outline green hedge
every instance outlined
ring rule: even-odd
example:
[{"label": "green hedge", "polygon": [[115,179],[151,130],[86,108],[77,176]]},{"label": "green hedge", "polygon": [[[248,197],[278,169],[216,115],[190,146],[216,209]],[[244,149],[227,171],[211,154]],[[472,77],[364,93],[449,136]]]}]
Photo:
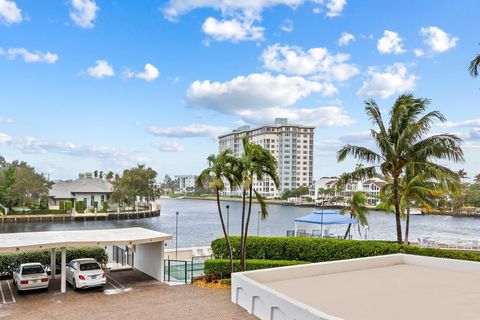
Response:
[{"label": "green hedge", "polygon": [[[22,263],[38,262],[44,265],[50,265],[50,250],[38,250],[40,251],[35,251],[16,253],[12,253],[0,254],[0,274],[11,274],[12,268]],[[95,258],[99,263],[104,264],[108,263],[108,256],[104,248],[100,247],[80,247],[78,248],[67,248],[66,253],[66,259],[67,263],[73,259],[86,258]],[[60,270],[61,266],[61,251],[56,249],[56,269]]]},{"label": "green hedge", "polygon": [[[319,262],[358,258],[391,254],[402,253],[417,255],[454,259],[476,261],[480,261],[480,253],[476,252],[457,251],[449,250],[417,247],[400,245],[396,243],[383,241],[365,241],[294,237],[249,237],[247,244],[247,259],[286,260],[292,260],[314,262]],[[221,259],[228,259],[228,253],[225,238],[220,238],[212,241],[211,245],[214,257]],[[239,237],[231,237],[232,245],[234,249],[234,259],[239,259]]]},{"label": "green hedge", "polygon": [[85,206],[84,201],[76,201],[76,212],[79,213],[84,213],[85,211]]},{"label": "green hedge", "polygon": [[[230,264],[228,259],[211,259],[204,262],[204,270],[207,280],[212,280],[219,279],[230,278]],[[271,268],[303,264],[309,263],[310,262],[298,261],[274,260],[246,260],[246,271]],[[240,271],[240,267],[239,260],[234,260],[234,271],[236,272]]]}]

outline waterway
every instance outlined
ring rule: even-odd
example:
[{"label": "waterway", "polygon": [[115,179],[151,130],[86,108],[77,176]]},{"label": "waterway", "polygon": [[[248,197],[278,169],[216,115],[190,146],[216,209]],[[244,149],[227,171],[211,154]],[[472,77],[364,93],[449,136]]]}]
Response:
[{"label": "waterway", "polygon": [[[215,201],[178,199],[161,199],[161,217],[150,218],[135,220],[71,222],[65,223],[28,223],[6,224],[0,225],[0,233],[36,231],[84,229],[101,229],[123,227],[143,227],[167,233],[172,234],[174,239],[166,244],[172,249],[175,245],[176,212],[179,212],[178,219],[178,247],[201,246],[209,245],[212,240],[223,235],[222,233]],[[435,239],[443,241],[465,240],[480,239],[480,219],[467,217],[436,216],[415,215],[411,217],[411,240],[415,241],[420,237],[429,236]],[[287,230],[294,230],[294,219],[312,212],[313,208],[306,208],[277,205],[269,205],[269,217],[258,225],[258,206],[254,205],[249,231],[251,235],[272,236],[285,236]],[[389,213],[375,211],[368,214],[369,227],[366,235],[368,239],[377,239],[394,240],[396,236],[394,215]],[[226,205],[230,205],[229,216],[229,229],[231,235],[238,235],[240,231],[241,211],[241,202],[221,202],[226,217]],[[329,232],[340,235],[345,232],[346,226],[329,227]],[[354,233],[354,238],[365,237],[365,230],[362,230],[362,234]],[[302,229],[312,229],[307,225],[302,225]]]}]

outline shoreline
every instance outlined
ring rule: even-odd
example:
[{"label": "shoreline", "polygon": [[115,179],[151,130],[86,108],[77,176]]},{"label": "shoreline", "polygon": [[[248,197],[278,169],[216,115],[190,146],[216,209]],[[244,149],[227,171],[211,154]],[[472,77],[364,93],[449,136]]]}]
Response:
[{"label": "shoreline", "polygon": [[[283,200],[276,200],[266,199],[265,202],[269,205],[278,205],[296,207],[312,208],[336,210],[340,209],[343,206],[317,206],[313,203],[297,204],[287,202]],[[464,213],[456,211],[452,212],[441,212],[437,211],[430,213],[422,213],[421,216],[444,216],[459,217],[480,218],[480,213]],[[190,200],[194,200],[217,201],[215,196],[204,197],[186,196],[174,198],[166,197],[164,199],[173,199],[184,200],[182,199]],[[220,201],[242,202],[242,199],[236,198],[220,197]],[[373,211],[380,211],[385,212],[384,210],[378,209],[374,207],[369,207],[368,210]],[[257,203],[256,199],[253,199],[252,202]]]}]

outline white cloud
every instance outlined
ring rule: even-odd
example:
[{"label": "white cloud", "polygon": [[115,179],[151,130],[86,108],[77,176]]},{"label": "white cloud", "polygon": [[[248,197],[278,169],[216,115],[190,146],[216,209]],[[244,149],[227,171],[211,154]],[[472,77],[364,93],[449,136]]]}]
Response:
[{"label": "white cloud", "polygon": [[20,23],[23,19],[21,12],[21,9],[19,9],[14,1],[8,0],[0,0],[0,23],[7,25],[10,25],[16,23]]},{"label": "white cloud", "polygon": [[236,43],[240,41],[250,40],[255,41],[264,39],[263,38],[264,27],[253,26],[254,20],[250,19],[243,19],[241,22],[239,19],[223,20],[220,21],[212,17],[208,17],[203,24],[202,27],[203,32],[218,41],[225,41],[227,40]]},{"label": "white cloud", "polygon": [[124,73],[125,77],[130,78],[135,78],[142,79],[146,81],[152,81],[159,77],[159,72],[157,68],[151,64],[147,63],[144,68],[144,70],[145,71],[136,73],[131,71],[127,68]]},{"label": "white cloud", "polygon": [[72,9],[70,12],[70,17],[76,25],[80,26],[79,27],[88,29],[94,27],[94,20],[96,19],[97,13],[100,8],[96,4],[94,0],[71,0],[70,2]]},{"label": "white cloud", "polygon": [[[177,21],[179,17],[193,10],[201,8],[210,8],[221,12],[221,20],[211,17],[207,18],[202,26],[203,31],[214,39],[222,41],[227,40],[233,41],[254,40],[259,40],[263,39],[264,28],[253,24],[262,20],[262,13],[265,9],[281,5],[287,6],[294,9],[306,2],[305,0],[248,0],[244,1],[222,0],[170,0],[165,8],[163,8],[164,17],[170,21]],[[329,0],[325,3],[319,0],[307,0],[322,6],[326,6],[327,10],[326,16],[333,17],[340,15],[346,4],[346,0]],[[207,40],[203,43],[208,46],[211,42]],[[292,29],[287,26],[286,30]]]},{"label": "white cloud", "polygon": [[220,0],[170,0],[169,3],[163,11],[166,19],[174,21],[180,16],[198,8],[212,8],[216,10],[221,11],[224,16],[231,15],[229,16],[241,14],[243,17],[258,18],[264,9],[267,8],[279,5],[285,5],[294,8],[302,4],[305,0],[262,0],[242,1]]},{"label": "white cloud", "polygon": [[159,142],[155,142],[153,145],[156,149],[162,152],[180,152],[184,151],[184,147],[180,145],[177,141],[163,141]]},{"label": "white cloud", "polygon": [[298,108],[292,106],[301,99],[316,93],[327,95],[333,94],[336,89],[330,85],[308,80],[298,76],[289,77],[284,75],[273,76],[267,73],[237,77],[224,83],[207,81],[196,81],[191,84],[187,92],[187,98],[191,106],[217,111],[224,114],[238,116],[242,120],[248,123],[262,123],[270,121],[276,117],[285,117],[295,122],[320,126],[337,126],[350,124],[354,121],[346,114],[342,108],[338,107]]},{"label": "white cloud", "polygon": [[105,60],[97,60],[95,66],[93,67],[89,67],[86,72],[89,76],[99,79],[102,79],[108,77],[114,76],[115,73],[113,67]]},{"label": "white cloud", "polygon": [[377,44],[377,48],[380,53],[383,54],[390,54],[392,53],[397,54],[401,54],[405,52],[403,48],[403,41],[399,34],[395,32],[387,30],[384,31],[384,36],[378,40]]},{"label": "white cloud", "polygon": [[312,48],[305,52],[302,48],[294,46],[283,46],[276,44],[266,48],[262,55],[265,69],[296,75],[309,75],[319,79],[330,81],[344,81],[358,74],[359,70],[356,66],[346,63],[350,58],[350,55],[341,53],[337,54],[332,54],[325,48]]},{"label": "white cloud", "polygon": [[25,62],[30,63],[46,63],[51,64],[55,63],[58,59],[58,55],[50,52],[43,53],[39,51],[31,52],[24,48],[10,48],[5,51],[0,48],[0,55],[6,55],[10,59],[14,59],[18,56],[22,57]]},{"label": "white cloud", "polygon": [[402,63],[397,63],[387,67],[383,72],[375,68],[369,68],[369,79],[365,80],[362,86],[357,93],[360,96],[378,96],[382,98],[387,98],[393,95],[401,92],[414,90],[418,77],[412,74],[409,74],[406,65]]},{"label": "white cloud", "polygon": [[470,119],[464,121],[456,122],[446,121],[448,122],[440,123],[436,124],[437,127],[448,128],[463,128],[480,127],[480,119]]},{"label": "white cloud", "polygon": [[283,75],[273,76],[267,72],[262,74],[251,74],[247,76],[240,76],[223,83],[206,80],[193,82],[188,89],[187,96],[188,101],[194,106],[207,108],[222,112],[229,110],[234,110],[275,107],[282,107],[291,105],[295,103],[299,100],[314,93],[326,93],[330,94],[332,92],[325,92],[326,89],[322,83],[307,80],[299,76],[290,77]]},{"label": "white cloud", "polygon": [[354,35],[349,33],[343,32],[341,35],[341,36],[338,41],[338,45],[341,46],[345,46],[349,44],[351,42],[355,41],[355,37]]},{"label": "white cloud", "polygon": [[190,125],[174,127],[162,127],[152,126],[147,129],[152,134],[157,136],[170,137],[180,138],[201,137],[207,137],[216,138],[221,135],[229,131],[229,128],[225,127],[206,125],[192,124]]},{"label": "white cloud", "polygon": [[424,54],[425,54],[423,50],[419,49],[415,49],[414,52],[415,56],[420,57],[424,56]]},{"label": "white cloud", "polygon": [[0,114],[0,123],[12,123],[13,121],[14,120],[8,117],[2,116]]},{"label": "white cloud", "polygon": [[329,17],[334,17],[339,16],[342,12],[347,3],[346,0],[331,0],[326,4],[327,10],[327,14],[325,14]]},{"label": "white cloud", "polygon": [[0,133],[0,144],[6,144],[11,142],[12,141],[12,137],[6,134],[2,133]]},{"label": "white cloud", "polygon": [[294,29],[293,21],[289,19],[285,19],[281,26],[279,27],[285,32],[292,32]]},{"label": "white cloud", "polygon": [[435,26],[430,26],[426,27],[421,27],[420,33],[424,38],[424,42],[429,46],[432,51],[440,53],[448,50],[456,46],[459,39],[458,37],[454,37],[447,33],[443,30]]}]

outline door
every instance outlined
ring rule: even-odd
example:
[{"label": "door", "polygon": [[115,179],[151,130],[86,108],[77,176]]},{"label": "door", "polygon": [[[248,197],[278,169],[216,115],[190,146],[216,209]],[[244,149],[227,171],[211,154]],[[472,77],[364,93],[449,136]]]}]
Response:
[{"label": "door", "polygon": [[73,275],[75,271],[75,263],[76,262],[72,261],[67,265],[66,270],[66,278],[68,282],[72,283],[73,277]]}]

